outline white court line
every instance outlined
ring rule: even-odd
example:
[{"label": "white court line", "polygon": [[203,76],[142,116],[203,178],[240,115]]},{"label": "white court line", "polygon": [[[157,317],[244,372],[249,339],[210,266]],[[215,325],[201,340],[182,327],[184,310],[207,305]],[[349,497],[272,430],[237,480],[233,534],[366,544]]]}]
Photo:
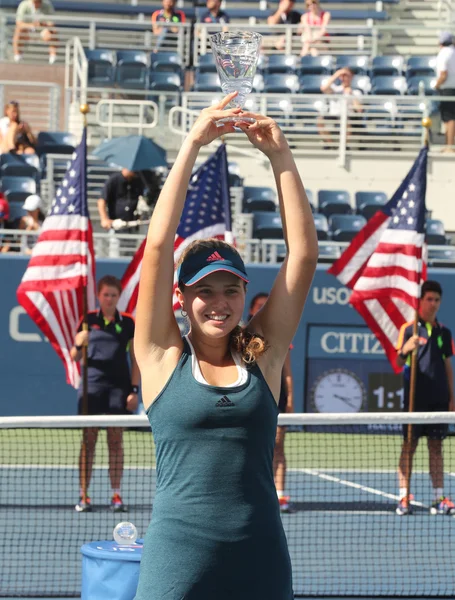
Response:
[{"label": "white court line", "polygon": [[[367,473],[382,474],[396,474],[398,469],[380,469],[358,468],[324,468],[324,473],[356,473],[363,474]],[[286,472],[299,472],[303,473],[307,470],[303,468],[288,468]],[[413,473],[428,474],[428,470],[414,470],[413,468]],[[447,473],[450,475],[455,476],[455,473]]]},{"label": "white court line", "polygon": [[[372,494],[397,501],[400,500],[399,496],[392,494],[387,493],[381,490],[358,484],[354,482],[345,480],[310,469],[301,469],[304,473],[315,476],[321,479],[333,482],[338,483],[345,486],[354,488]],[[418,507],[429,508],[429,506],[422,503],[416,501],[412,501],[411,504]]]},{"label": "white court line", "polygon": [[[0,464],[0,469],[8,469],[12,470],[17,469],[50,470],[79,470],[79,466],[75,464],[76,465],[45,465],[21,464],[9,465],[11,464],[4,465]],[[156,470],[156,467],[152,467],[146,465],[142,466],[128,466],[123,469],[125,471],[132,470],[130,471],[141,470]],[[105,470],[109,469],[109,465],[99,465],[93,467],[93,470]]]}]

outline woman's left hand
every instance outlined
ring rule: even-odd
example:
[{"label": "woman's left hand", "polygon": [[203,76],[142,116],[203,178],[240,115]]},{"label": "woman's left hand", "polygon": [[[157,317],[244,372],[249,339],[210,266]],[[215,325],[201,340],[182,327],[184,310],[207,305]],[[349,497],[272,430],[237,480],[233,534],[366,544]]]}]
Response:
[{"label": "woman's left hand", "polygon": [[224,110],[229,103],[238,95],[238,92],[233,92],[225,97],[220,103],[212,107],[203,109],[200,115],[194,124],[188,136],[189,139],[199,147],[209,144],[219,137],[226,134],[235,132],[234,126],[236,122],[230,122],[217,126],[215,122],[227,117],[235,117],[241,114],[241,108],[237,108]]},{"label": "woman's left hand", "polygon": [[256,120],[255,124],[250,124],[240,121],[236,126],[245,132],[251,143],[269,157],[290,149],[285,137],[281,129],[273,119],[262,115],[248,112],[242,112],[240,117],[250,117]]}]

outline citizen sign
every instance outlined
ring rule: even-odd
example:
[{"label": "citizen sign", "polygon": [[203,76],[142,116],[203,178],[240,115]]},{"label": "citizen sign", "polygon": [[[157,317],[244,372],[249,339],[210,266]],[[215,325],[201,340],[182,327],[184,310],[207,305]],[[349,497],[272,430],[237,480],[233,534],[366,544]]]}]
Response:
[{"label": "citizen sign", "polygon": [[337,287],[313,287],[313,301],[315,304],[336,305],[334,304],[343,305],[347,305],[352,291],[345,287],[335,288]]},{"label": "citizen sign", "polygon": [[384,350],[373,333],[347,332],[340,332],[330,331],[323,334],[321,338],[321,347],[325,353],[332,354],[340,353],[341,354],[371,354],[384,355]]}]

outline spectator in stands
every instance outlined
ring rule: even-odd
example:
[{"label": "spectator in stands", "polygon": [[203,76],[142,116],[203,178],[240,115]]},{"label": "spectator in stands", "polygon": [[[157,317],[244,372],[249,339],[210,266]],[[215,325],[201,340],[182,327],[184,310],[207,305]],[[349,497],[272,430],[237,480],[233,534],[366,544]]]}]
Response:
[{"label": "spectator in stands", "polygon": [[[225,11],[221,10],[221,0],[206,0],[206,4],[207,10],[200,14],[198,21],[201,23],[210,24],[210,23],[219,24],[226,24],[230,22],[230,19],[228,15]],[[227,31],[227,27],[223,27],[223,31]],[[209,33],[216,33],[213,31],[209,31]]]},{"label": "spectator in stands", "polygon": [[329,36],[327,29],[331,16],[330,12],[322,10],[320,6],[319,0],[306,0],[306,5],[307,11],[301,17],[301,21],[303,31],[302,36],[302,48],[301,55],[304,56],[309,54],[313,56],[318,56],[318,51],[317,44],[323,42],[328,42]]},{"label": "spectator in stands", "polygon": [[152,24],[152,31],[154,35],[158,36],[155,51],[161,50],[164,45],[169,46],[164,50],[170,50],[174,49],[168,44],[175,39],[179,29],[178,27],[169,27],[169,25],[164,25],[161,23],[182,23],[186,22],[185,12],[175,9],[176,0],[162,0],[163,9],[154,11],[151,18]]},{"label": "spectator in stands", "polygon": [[[45,217],[44,213],[42,211],[43,205],[40,195],[33,194],[27,197],[23,205],[23,209],[28,212],[26,215],[20,218],[16,228],[27,231],[32,231],[36,232],[40,230]],[[31,255],[34,246],[36,242],[37,236],[35,235],[22,235],[20,245],[21,253]]]},{"label": "spectator in stands", "polygon": [[[347,138],[349,138],[355,125],[356,115],[352,113],[360,113],[364,110],[359,99],[362,95],[361,91],[352,87],[352,81],[355,73],[350,69],[346,67],[338,70],[321,85],[321,92],[325,94],[340,95],[346,95],[350,97],[348,101],[348,115]],[[318,130],[329,148],[333,143],[333,126],[331,132],[327,127],[328,121],[334,121],[338,122],[341,114],[341,102],[335,98],[329,101],[328,115],[322,116],[318,118]],[[339,80],[339,84],[334,83]]]},{"label": "spectator in stands", "polygon": [[22,60],[22,44],[30,39],[31,34],[38,33],[43,42],[49,44],[49,64],[54,64],[57,54],[56,44],[57,40],[56,32],[53,23],[44,17],[54,14],[54,8],[50,0],[23,0],[18,6],[16,14],[16,26],[13,38],[13,43],[14,59],[16,63]]},{"label": "spectator in stands", "polygon": [[0,153],[6,153],[13,152],[19,154],[35,154],[36,139],[31,130],[30,126],[20,118],[20,109],[18,101],[10,101],[5,107],[5,116],[0,121]]},{"label": "spectator in stands", "polygon": [[0,191],[0,253],[5,253],[9,251],[10,247],[9,243],[6,243],[6,239],[4,234],[9,218],[9,206],[8,202],[2,193]]},{"label": "spectator in stands", "polygon": [[[454,38],[450,32],[442,32],[439,40],[440,46],[440,50],[438,54],[436,63],[437,77],[435,88],[441,96],[446,96],[455,97],[455,57]],[[455,140],[455,101],[445,101],[440,103],[441,119],[445,123],[446,147],[443,151],[448,152],[455,152],[454,144]]]},{"label": "spectator in stands", "polygon": [[[270,25],[280,25],[284,24],[289,25],[297,25],[300,21],[301,17],[301,13],[295,10],[294,9],[295,4],[294,0],[281,0],[275,13],[268,17],[267,22]],[[283,49],[285,45],[285,36],[280,36],[274,44],[277,49]],[[297,29],[295,34],[298,34]]]}]

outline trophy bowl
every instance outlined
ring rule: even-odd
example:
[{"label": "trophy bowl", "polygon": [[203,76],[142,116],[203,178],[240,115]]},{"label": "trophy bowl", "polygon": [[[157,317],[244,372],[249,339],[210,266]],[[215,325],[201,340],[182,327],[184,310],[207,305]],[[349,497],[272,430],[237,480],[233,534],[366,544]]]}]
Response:
[{"label": "trophy bowl", "polygon": [[[227,95],[237,90],[238,94],[231,103],[230,108],[243,107],[247,96],[251,92],[259,56],[262,37],[259,33],[248,31],[231,31],[217,33],[210,36],[211,49],[214,55],[218,74],[222,90]],[[218,121],[219,125],[229,122],[241,121],[251,123],[255,123],[254,119],[238,116],[240,117],[227,117]]]}]

